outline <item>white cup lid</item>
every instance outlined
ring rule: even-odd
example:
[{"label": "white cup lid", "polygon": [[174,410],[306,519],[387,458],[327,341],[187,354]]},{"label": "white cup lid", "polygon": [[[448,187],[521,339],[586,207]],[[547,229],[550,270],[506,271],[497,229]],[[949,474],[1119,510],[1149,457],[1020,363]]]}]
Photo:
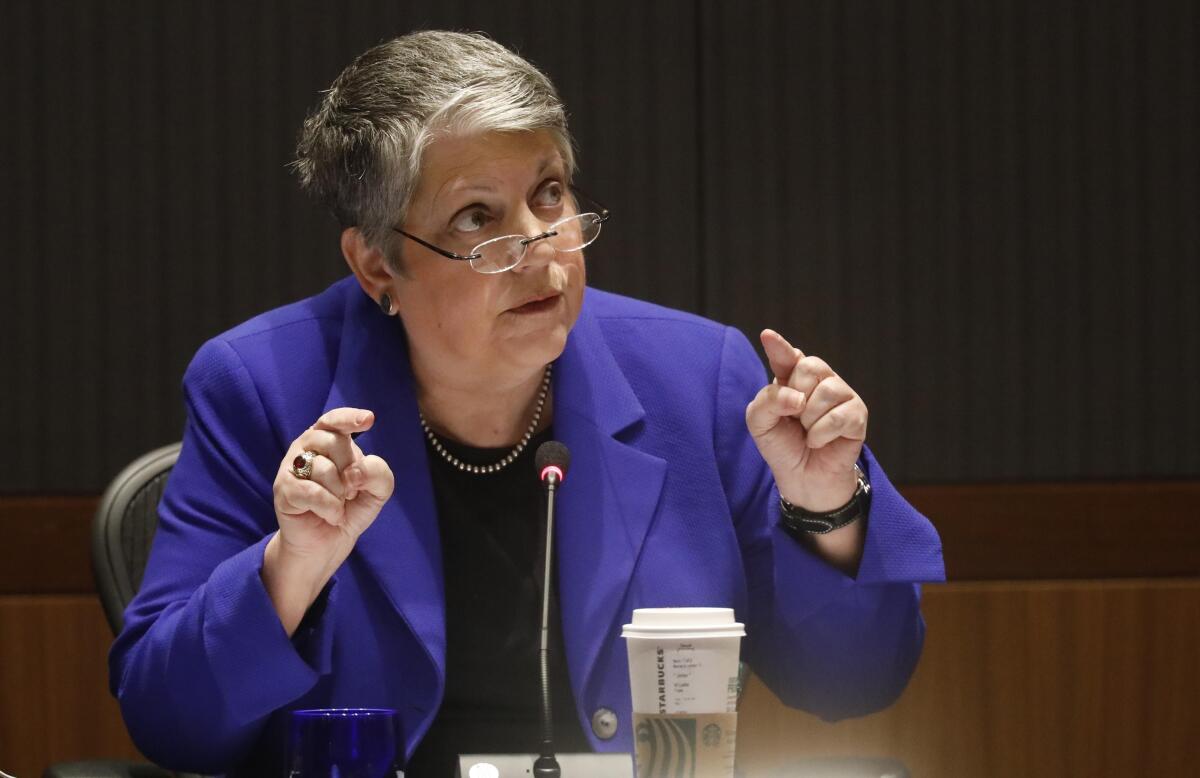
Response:
[{"label": "white cup lid", "polygon": [[623,626],[622,637],[658,637],[673,634],[720,637],[740,637],[745,635],[744,624],[735,621],[734,610],[730,608],[698,607],[683,607],[679,608],[643,608],[633,610],[632,623]]}]

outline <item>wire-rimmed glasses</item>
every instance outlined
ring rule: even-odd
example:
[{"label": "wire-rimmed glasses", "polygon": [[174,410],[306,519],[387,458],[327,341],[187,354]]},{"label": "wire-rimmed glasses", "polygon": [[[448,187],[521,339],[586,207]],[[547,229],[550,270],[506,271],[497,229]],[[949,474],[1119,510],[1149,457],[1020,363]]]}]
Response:
[{"label": "wire-rimmed glasses", "polygon": [[550,225],[544,232],[531,236],[513,234],[490,239],[477,245],[467,254],[460,254],[443,249],[397,227],[391,228],[397,232],[448,259],[469,262],[472,269],[479,273],[493,274],[507,271],[517,266],[523,259],[530,245],[545,239],[557,252],[572,252],[581,250],[596,240],[603,224],[610,216],[609,210],[574,186],[570,186],[572,191],[593,206],[596,210],[569,216]]}]

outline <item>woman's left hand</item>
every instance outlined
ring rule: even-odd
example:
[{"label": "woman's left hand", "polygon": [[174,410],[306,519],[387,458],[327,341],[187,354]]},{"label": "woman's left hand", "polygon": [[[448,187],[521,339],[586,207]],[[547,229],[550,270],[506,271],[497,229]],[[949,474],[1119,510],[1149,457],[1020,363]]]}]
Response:
[{"label": "woman's left hand", "polygon": [[868,410],[862,399],[827,363],[815,356],[807,356],[774,330],[766,329],[759,335],[776,380],[761,390],[746,408],[747,426],[762,456],[772,471],[781,496],[793,504],[813,512],[823,512],[837,509],[849,502],[858,487],[853,467],[861,452],[866,435]]}]

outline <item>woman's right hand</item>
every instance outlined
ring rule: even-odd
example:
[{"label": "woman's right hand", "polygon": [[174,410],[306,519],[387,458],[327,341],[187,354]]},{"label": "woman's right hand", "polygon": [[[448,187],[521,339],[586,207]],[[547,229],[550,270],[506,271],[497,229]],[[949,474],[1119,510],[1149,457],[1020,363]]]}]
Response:
[{"label": "woman's right hand", "polygon": [[[370,429],[375,419],[370,411],[352,408],[337,408],[327,412],[293,442],[281,462],[273,486],[274,505],[279,529],[265,549],[262,579],[289,635],[339,565],[347,558],[359,536],[371,525],[394,489],[394,477],[387,463],[376,455],[365,456],[350,435]],[[296,459],[306,451],[315,452],[310,479],[299,478],[291,470]]]},{"label": "woman's right hand", "polygon": [[[378,456],[365,456],[350,435],[371,429],[375,418],[370,411],[352,408],[337,408],[327,412],[293,442],[281,462],[273,487],[274,501],[280,536],[288,551],[307,558],[324,558],[350,552],[358,537],[369,527],[393,491],[394,482],[390,467]],[[316,452],[309,480],[298,477],[292,472],[294,461],[306,451]]]}]

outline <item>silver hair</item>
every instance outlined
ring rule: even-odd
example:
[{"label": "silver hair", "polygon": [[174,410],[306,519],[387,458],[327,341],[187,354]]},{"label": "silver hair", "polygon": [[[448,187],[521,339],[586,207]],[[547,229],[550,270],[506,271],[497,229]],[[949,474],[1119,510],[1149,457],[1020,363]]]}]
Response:
[{"label": "silver hair", "polygon": [[343,227],[358,226],[369,246],[382,249],[395,269],[401,269],[392,227],[402,224],[420,175],[423,151],[441,133],[459,136],[495,131],[506,132],[550,130],[570,176],[575,173],[575,156],[564,107],[550,79],[529,62],[483,34],[442,31],[421,31],[399,37],[368,49],[340,73],[301,128],[294,165],[302,189],[331,210]]}]

